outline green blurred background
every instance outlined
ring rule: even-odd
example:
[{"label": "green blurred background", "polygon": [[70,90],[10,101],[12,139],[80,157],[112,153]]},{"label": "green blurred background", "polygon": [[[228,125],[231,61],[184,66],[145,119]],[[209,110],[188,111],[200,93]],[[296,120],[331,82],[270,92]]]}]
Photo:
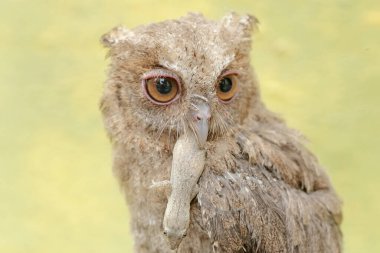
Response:
[{"label": "green blurred background", "polygon": [[88,252],[111,253],[132,252],[132,240],[129,233],[127,209],[111,171],[111,151],[101,120],[98,104],[106,69],[105,50],[99,45],[99,37],[115,25],[124,24],[129,27],[181,16],[190,11],[199,11],[211,18],[219,18],[229,10],[255,14],[261,22],[260,30],[255,36],[253,62],[261,80],[263,97],[270,108],[284,116],[292,127],[299,129],[311,139],[310,148],[317,154],[331,176],[337,190],[344,201],[344,227],[345,253],[380,252],[380,233],[379,172],[380,86],[380,2],[368,0],[311,0],[171,1],[136,1],[66,0],[56,1],[0,0],[0,248],[0,252],[9,253],[27,252],[31,253],[56,252],[84,253]]}]

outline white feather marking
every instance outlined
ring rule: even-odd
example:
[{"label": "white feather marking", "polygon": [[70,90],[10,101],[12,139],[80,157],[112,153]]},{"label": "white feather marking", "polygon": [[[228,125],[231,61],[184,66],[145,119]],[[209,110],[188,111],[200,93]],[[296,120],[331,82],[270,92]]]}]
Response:
[{"label": "white feather marking", "polygon": [[199,98],[200,99],[206,102],[209,102],[209,100],[205,97],[198,94],[192,94],[191,97]]},{"label": "white feather marking", "polygon": [[234,182],[236,182],[236,180],[229,171],[228,173],[227,171],[227,173]]}]

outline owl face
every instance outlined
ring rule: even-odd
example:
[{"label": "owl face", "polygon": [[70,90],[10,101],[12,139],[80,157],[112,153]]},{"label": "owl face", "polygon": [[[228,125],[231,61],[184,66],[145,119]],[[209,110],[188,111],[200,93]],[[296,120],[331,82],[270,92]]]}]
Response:
[{"label": "owl face", "polygon": [[179,20],[167,21],[137,28],[130,30],[120,27],[116,28],[103,37],[103,43],[110,48],[111,64],[109,85],[115,95],[110,103],[120,111],[120,116],[130,123],[133,121],[136,126],[146,129],[152,134],[172,133],[178,135],[189,130],[194,132],[202,145],[208,139],[230,133],[244,119],[244,112],[256,94],[249,63],[250,36],[253,20],[249,16],[240,17],[231,13],[219,22],[210,21],[199,15],[189,15]]}]

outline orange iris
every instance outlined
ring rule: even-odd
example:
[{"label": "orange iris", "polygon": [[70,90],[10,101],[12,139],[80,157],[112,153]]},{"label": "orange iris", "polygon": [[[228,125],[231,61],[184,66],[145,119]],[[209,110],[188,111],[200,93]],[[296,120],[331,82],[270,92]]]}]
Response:
[{"label": "orange iris", "polygon": [[161,103],[165,103],[169,102],[174,99],[177,95],[179,89],[177,81],[173,78],[167,77],[155,77],[146,80],[146,89],[149,96],[154,100]]},{"label": "orange iris", "polygon": [[223,76],[223,77],[219,82],[216,87],[216,93],[220,100],[227,102],[233,98],[237,92],[238,90],[237,79],[236,74],[231,74],[229,75]]}]

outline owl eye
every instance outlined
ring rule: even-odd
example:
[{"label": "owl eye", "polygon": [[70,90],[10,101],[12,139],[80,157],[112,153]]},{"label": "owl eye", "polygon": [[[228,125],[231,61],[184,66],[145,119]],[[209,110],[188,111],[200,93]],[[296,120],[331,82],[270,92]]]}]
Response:
[{"label": "owl eye", "polygon": [[144,86],[145,92],[147,96],[152,102],[157,104],[164,105],[171,103],[179,97],[179,86],[178,82],[175,78],[164,76],[159,76],[157,77],[148,78],[144,80]]},{"label": "owl eye", "polygon": [[236,94],[238,90],[238,88],[236,74],[228,74],[224,76],[223,76],[221,80],[219,82],[216,87],[216,92],[219,99],[223,102],[229,102]]}]

